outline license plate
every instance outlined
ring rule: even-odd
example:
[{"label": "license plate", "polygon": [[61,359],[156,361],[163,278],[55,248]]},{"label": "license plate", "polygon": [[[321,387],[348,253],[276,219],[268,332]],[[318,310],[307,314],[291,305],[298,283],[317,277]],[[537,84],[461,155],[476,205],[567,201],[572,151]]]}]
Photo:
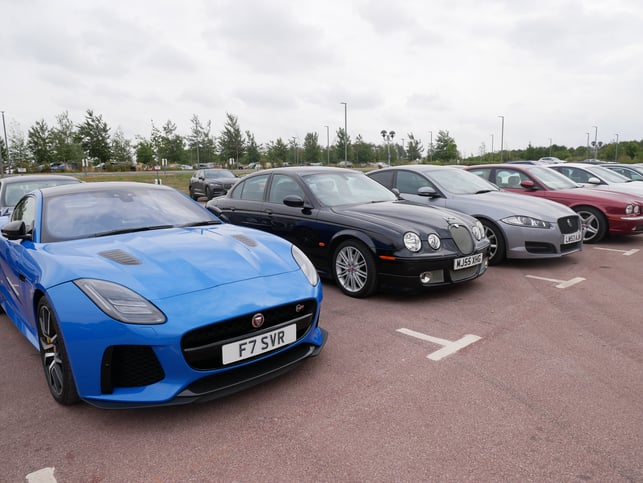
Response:
[{"label": "license plate", "polygon": [[296,341],[296,323],[288,326],[253,337],[248,338],[224,345],[222,348],[222,361],[224,365],[253,357],[258,355],[292,343]]},{"label": "license plate", "polygon": [[568,244],[577,242],[582,240],[582,233],[581,231],[577,231],[577,232],[569,234],[564,234],[563,244]]},{"label": "license plate", "polygon": [[471,267],[477,265],[481,264],[483,260],[483,256],[482,252],[477,254],[460,258],[454,260],[454,270],[457,270]]}]

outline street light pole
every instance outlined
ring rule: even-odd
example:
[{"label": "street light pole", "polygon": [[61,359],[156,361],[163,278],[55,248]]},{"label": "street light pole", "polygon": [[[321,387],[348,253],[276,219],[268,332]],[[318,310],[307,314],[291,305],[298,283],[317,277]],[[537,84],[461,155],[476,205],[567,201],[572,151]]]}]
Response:
[{"label": "street light pole", "polygon": [[386,143],[387,147],[387,155],[388,165],[390,168],[391,164],[390,144],[390,140],[394,138],[395,134],[395,131],[391,131],[387,132],[388,131],[382,129],[381,134]]},{"label": "street light pole", "polygon": [[552,154],[552,138],[549,138],[549,155],[551,158]]},{"label": "street light pole", "polygon": [[329,126],[327,125],[324,127],[326,128],[327,136],[327,165],[331,164],[329,162]]},{"label": "street light pole", "polygon": [[615,162],[619,161],[618,160],[618,152],[619,138],[619,134],[617,133],[615,134],[616,138],[616,145],[615,158]]},{"label": "street light pole", "polygon": [[430,140],[429,145],[429,162],[432,163],[432,159],[433,145],[432,138],[433,134],[432,131],[429,131]]},{"label": "street light pole", "polygon": [[347,158],[347,141],[348,137],[347,130],[347,103],[345,102],[341,102],[339,103],[344,105],[345,120],[344,131],[344,152],[345,154],[344,161],[348,161]]},{"label": "street light pole", "polygon": [[590,158],[589,139],[590,133],[588,132],[586,132],[587,138],[586,156],[589,161]]},{"label": "street light pole", "polygon": [[[7,152],[7,160],[9,163],[9,148],[7,138],[5,122],[5,111],[1,111],[4,135],[4,140],[5,148]],[[4,174],[4,162],[1,155],[0,156],[0,176],[1,178]]]},{"label": "street light pole", "polygon": [[501,140],[500,157],[500,161],[502,164],[503,160],[504,138],[504,115],[500,115],[497,117],[501,118]]},{"label": "street light pole", "polygon": [[492,132],[491,137],[491,159],[493,159],[494,149],[494,135]]},{"label": "street light pole", "polygon": [[594,159],[597,159],[597,152],[598,148],[597,139],[597,126],[593,126],[594,130],[595,130],[594,147]]}]

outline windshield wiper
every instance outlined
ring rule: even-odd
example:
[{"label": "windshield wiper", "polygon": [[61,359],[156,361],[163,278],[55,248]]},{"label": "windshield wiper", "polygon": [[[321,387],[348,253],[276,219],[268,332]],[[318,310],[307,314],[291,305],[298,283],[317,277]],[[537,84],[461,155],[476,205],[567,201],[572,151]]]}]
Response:
[{"label": "windshield wiper", "polygon": [[102,232],[97,233],[92,236],[94,237],[99,237],[138,232],[147,231],[166,229],[173,228],[176,226],[169,224],[167,225],[146,226],[140,227],[128,228],[118,229]]},{"label": "windshield wiper", "polygon": [[204,220],[206,221],[201,221],[188,223],[179,225],[176,226],[180,228],[193,227],[205,226],[222,224],[222,222],[218,220]]},{"label": "windshield wiper", "polygon": [[481,194],[488,193],[496,190],[487,189],[483,189],[485,190],[480,190],[475,192],[475,194]]}]

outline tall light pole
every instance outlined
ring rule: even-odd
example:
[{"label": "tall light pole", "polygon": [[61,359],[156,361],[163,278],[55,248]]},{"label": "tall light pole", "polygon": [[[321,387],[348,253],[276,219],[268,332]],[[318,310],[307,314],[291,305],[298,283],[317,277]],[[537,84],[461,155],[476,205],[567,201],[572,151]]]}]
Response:
[{"label": "tall light pole", "polygon": [[[5,111],[1,111],[4,135],[4,140],[5,148],[7,152],[7,161],[9,161],[9,150],[6,131],[5,120]],[[2,159],[2,156],[0,154],[0,177],[2,177],[4,173],[4,163]]]},{"label": "tall light pole", "polygon": [[344,161],[347,162],[347,141],[348,137],[347,130],[347,103],[345,102],[341,102],[339,103],[344,105],[345,122],[344,125],[344,155],[345,153]]},{"label": "tall light pole", "polygon": [[591,126],[593,127],[595,131],[594,144],[594,159],[597,159],[597,151],[598,147],[597,140],[597,133],[598,127],[596,126]]},{"label": "tall light pole", "polygon": [[501,140],[500,157],[500,161],[502,164],[503,160],[504,138],[504,115],[500,115],[497,117],[501,118]]},{"label": "tall light pole", "polygon": [[433,144],[432,139],[433,135],[432,131],[429,131],[430,140],[429,143],[429,162],[432,163]]},{"label": "tall light pole", "polygon": [[589,145],[590,147],[589,140],[590,133],[586,131],[587,138],[586,156],[589,161],[590,157],[590,152]]},{"label": "tall light pole", "polygon": [[381,134],[387,146],[387,152],[388,166],[391,166],[390,141],[390,140],[394,138],[395,134],[395,131],[389,131],[383,130],[382,129]]},{"label": "tall light pole", "polygon": [[494,135],[492,132],[491,137],[491,159],[493,159],[494,149]]},{"label": "tall light pole", "polygon": [[549,155],[551,158],[552,154],[552,138],[549,138]]},{"label": "tall light pole", "polygon": [[326,128],[327,136],[327,165],[331,164],[329,162],[330,159],[329,154],[329,126],[327,125],[324,127]]},{"label": "tall light pole", "polygon": [[618,160],[618,152],[619,138],[619,134],[617,133],[615,134],[616,138],[616,143],[615,158],[615,162],[619,161]]}]

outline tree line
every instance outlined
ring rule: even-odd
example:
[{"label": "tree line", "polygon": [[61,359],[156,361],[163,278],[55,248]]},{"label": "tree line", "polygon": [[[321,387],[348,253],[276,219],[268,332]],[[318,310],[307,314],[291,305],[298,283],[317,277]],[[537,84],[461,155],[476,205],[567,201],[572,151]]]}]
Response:
[{"label": "tree line", "polygon": [[[0,151],[5,168],[29,172],[63,169],[80,170],[87,167],[117,170],[164,165],[184,165],[192,167],[199,165],[215,165],[236,168],[256,164],[276,166],[310,164],[336,164],[343,160],[358,165],[385,162],[397,163],[422,161],[448,164],[455,163],[473,164],[500,160],[498,152],[486,153],[483,144],[478,155],[463,159],[454,139],[447,130],[440,130],[431,146],[426,146],[410,132],[403,139],[391,132],[382,131],[382,142],[377,144],[365,142],[360,133],[353,141],[342,128],[336,130],[334,144],[322,146],[317,132],[307,133],[302,141],[295,137],[288,139],[278,138],[265,144],[258,144],[252,131],[242,131],[237,117],[228,112],[222,129],[217,135],[213,134],[211,121],[203,122],[195,113],[190,120],[190,132],[186,135],[179,135],[177,125],[170,120],[159,126],[152,122],[150,137],[138,135],[128,140],[121,129],[112,130],[100,114],[88,108],[82,123],[73,123],[67,111],[58,115],[51,126],[43,119],[35,122],[25,135],[17,125],[10,126],[8,148],[0,136]],[[530,144],[525,150],[503,150],[504,160],[517,159],[535,159],[546,156],[554,156],[564,160],[578,160],[593,156],[595,151],[585,146],[570,148],[563,146],[535,147]],[[600,159],[628,162],[643,162],[643,140],[601,145],[599,155]]]}]

